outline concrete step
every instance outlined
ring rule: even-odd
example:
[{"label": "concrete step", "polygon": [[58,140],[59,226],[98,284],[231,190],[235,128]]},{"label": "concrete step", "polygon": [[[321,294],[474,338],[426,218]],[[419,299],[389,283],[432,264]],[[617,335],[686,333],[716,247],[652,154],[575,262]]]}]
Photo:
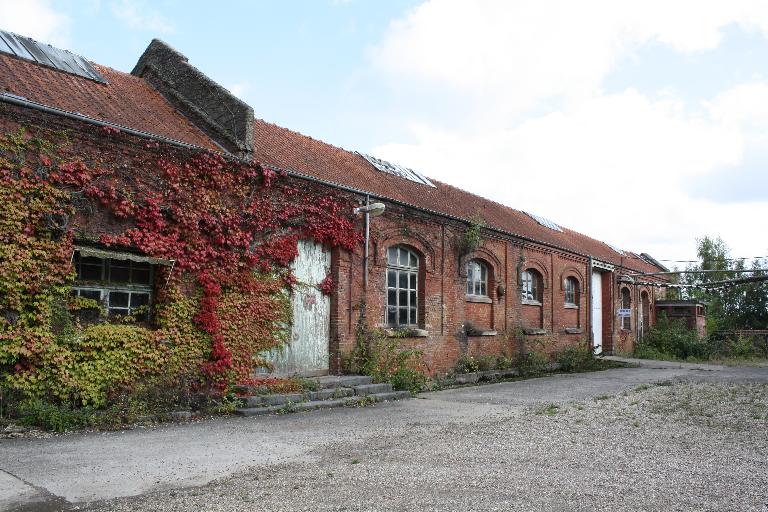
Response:
[{"label": "concrete step", "polygon": [[341,387],[335,388],[324,389],[307,393],[307,396],[310,401],[324,400],[340,398],[352,396],[354,395],[354,389],[347,387]]},{"label": "concrete step", "polygon": [[349,406],[353,406],[370,401],[379,402],[398,400],[412,397],[408,391],[390,391],[365,395],[350,396],[342,398],[309,401],[278,405],[257,407],[248,407],[235,410],[235,414],[243,416],[257,416],[281,413],[298,412]]},{"label": "concrete step", "polygon": [[392,385],[387,383],[381,383],[379,384],[370,384],[358,385],[354,387],[355,395],[362,396],[381,393],[387,393],[393,391]]},{"label": "concrete step", "polygon": [[378,402],[384,401],[388,401],[404,399],[413,397],[409,391],[392,391],[390,392],[378,393],[367,395],[367,398],[372,399]]},{"label": "concrete step", "polygon": [[303,394],[297,393],[295,394],[275,394],[250,396],[246,397],[246,400],[248,407],[258,407],[281,406],[289,403],[296,403],[305,401],[308,397]]},{"label": "concrete step", "polygon": [[344,375],[340,376],[324,376],[313,379],[318,382],[320,388],[325,389],[329,389],[343,387],[354,387],[360,385],[364,385],[372,383],[373,378],[369,376],[353,375]]}]

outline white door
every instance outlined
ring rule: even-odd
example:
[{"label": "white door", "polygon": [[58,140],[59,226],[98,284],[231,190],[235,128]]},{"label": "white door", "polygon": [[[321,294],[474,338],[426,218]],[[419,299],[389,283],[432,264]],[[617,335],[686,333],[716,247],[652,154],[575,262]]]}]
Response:
[{"label": "white door", "polygon": [[602,352],[602,328],[603,324],[602,309],[602,273],[593,270],[591,284],[592,314],[592,325],[593,345],[594,353],[598,354]]},{"label": "white door", "polygon": [[292,315],[291,339],[283,349],[272,354],[275,374],[299,374],[307,376],[327,374],[329,369],[329,341],[330,297],[323,294],[317,287],[325,279],[330,270],[330,253],[324,249],[322,245],[306,240],[300,240],[298,244],[298,255],[290,266],[297,280],[291,295]]}]

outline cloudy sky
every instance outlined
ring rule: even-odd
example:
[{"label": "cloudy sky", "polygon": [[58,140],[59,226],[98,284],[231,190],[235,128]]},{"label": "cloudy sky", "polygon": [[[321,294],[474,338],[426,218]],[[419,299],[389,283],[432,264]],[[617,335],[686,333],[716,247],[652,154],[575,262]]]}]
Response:
[{"label": "cloudy sky", "polygon": [[0,0],[0,26],[75,51],[97,62],[128,72],[152,37],[160,37],[188,56],[191,62],[253,106],[257,116],[336,145],[365,152],[409,166],[425,174],[554,221],[626,249],[648,252],[661,259],[684,260],[694,258],[696,237],[719,234],[731,247],[733,256],[768,255],[768,102],[768,3],[764,0],[535,0],[334,0],[223,2],[112,0]]}]

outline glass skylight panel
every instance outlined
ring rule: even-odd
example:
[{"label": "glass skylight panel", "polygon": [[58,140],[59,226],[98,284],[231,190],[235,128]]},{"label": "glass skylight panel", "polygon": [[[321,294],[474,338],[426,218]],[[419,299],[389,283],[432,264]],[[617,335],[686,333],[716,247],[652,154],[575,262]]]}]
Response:
[{"label": "glass skylight panel", "polygon": [[84,58],[68,51],[59,49],[23,36],[0,30],[0,52],[4,53],[45,66],[103,83],[107,82],[100,73]]},{"label": "glass skylight panel", "polygon": [[530,217],[534,219],[539,224],[555,231],[563,232],[563,229],[558,225],[552,221],[548,219],[528,212],[524,212]]},{"label": "glass skylight panel", "polygon": [[623,256],[627,255],[626,254],[624,251],[615,246],[611,244],[606,243],[609,247],[619,254]]},{"label": "glass skylight panel", "polygon": [[393,175],[418,183],[433,187],[434,186],[427,178],[416,171],[366,154],[358,153],[379,171]]}]

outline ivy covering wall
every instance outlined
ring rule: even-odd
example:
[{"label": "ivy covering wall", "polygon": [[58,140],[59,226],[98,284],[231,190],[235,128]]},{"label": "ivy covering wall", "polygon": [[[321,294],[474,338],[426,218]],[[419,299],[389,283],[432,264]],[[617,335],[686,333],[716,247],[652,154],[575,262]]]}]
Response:
[{"label": "ivy covering wall", "polygon": [[[261,353],[285,343],[291,319],[287,291],[295,280],[288,267],[297,252],[297,239],[311,238],[329,247],[353,249],[361,237],[352,220],[350,198],[324,190],[304,188],[302,183],[256,164],[226,159],[214,153],[188,150],[133,137],[111,128],[87,127],[97,144],[85,144],[71,132],[28,126],[0,136],[0,293],[0,365],[2,385],[30,397],[98,406],[140,384],[181,385],[202,390],[222,391],[234,383],[248,382]],[[154,314],[150,323],[127,317],[114,321],[82,322],[78,310],[98,308],[91,300],[71,297],[73,241],[86,239],[109,247],[130,248],[153,257],[174,261],[173,267],[158,267],[155,278]]]}]

